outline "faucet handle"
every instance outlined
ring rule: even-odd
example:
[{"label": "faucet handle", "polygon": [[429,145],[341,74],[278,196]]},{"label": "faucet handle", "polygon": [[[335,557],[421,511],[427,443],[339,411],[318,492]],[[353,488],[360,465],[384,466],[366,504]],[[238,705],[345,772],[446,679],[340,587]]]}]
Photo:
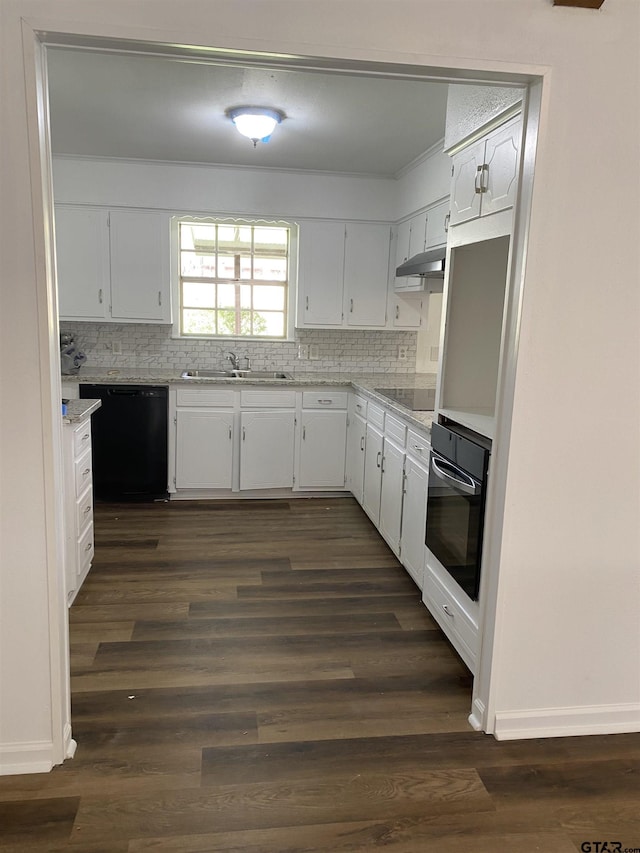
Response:
[{"label": "faucet handle", "polygon": [[244,358],[246,362],[246,370],[249,371],[251,370],[251,360],[249,356],[245,354]]}]

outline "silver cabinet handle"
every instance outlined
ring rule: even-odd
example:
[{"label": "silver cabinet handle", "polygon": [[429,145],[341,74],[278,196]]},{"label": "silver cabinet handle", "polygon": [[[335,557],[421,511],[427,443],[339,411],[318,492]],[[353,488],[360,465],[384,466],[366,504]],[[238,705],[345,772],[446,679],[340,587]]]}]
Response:
[{"label": "silver cabinet handle", "polygon": [[317,402],[322,405],[331,405],[333,401],[332,399],[317,399]]},{"label": "silver cabinet handle", "polygon": [[90,473],[91,468],[87,468],[83,471],[82,475],[83,477]]},{"label": "silver cabinet handle", "polygon": [[244,426],[243,425],[242,432],[242,440],[245,441],[246,435],[246,431]]},{"label": "silver cabinet handle", "polygon": [[160,291],[158,291],[158,305],[161,306],[162,304],[162,292]]},{"label": "silver cabinet handle", "polygon": [[402,493],[403,495],[407,494],[406,484],[407,482],[407,474],[403,472],[402,485]]},{"label": "silver cabinet handle", "polygon": [[450,618],[454,618],[455,614],[450,610],[447,604],[442,604],[442,608],[446,615],[450,617]]},{"label": "silver cabinet handle", "polygon": [[360,447],[361,451],[364,451],[365,449],[365,436],[362,436],[361,438]]},{"label": "silver cabinet handle", "polygon": [[232,437],[232,428],[233,427],[229,426],[229,438],[231,441]]},{"label": "silver cabinet handle", "polygon": [[90,437],[90,433],[87,433],[82,436],[81,441],[83,441],[83,442],[89,439]]},{"label": "silver cabinet handle", "polygon": [[385,472],[384,464],[385,460],[385,458],[386,457],[382,456],[381,465],[381,473],[384,474]]},{"label": "silver cabinet handle", "polygon": [[420,452],[424,451],[425,448],[416,444],[413,444],[413,449],[416,451]]},{"label": "silver cabinet handle", "polygon": [[381,461],[382,453],[380,450],[377,454],[377,458],[376,465],[378,468],[381,468]]},{"label": "silver cabinet handle", "polygon": [[303,426],[302,435],[302,439],[305,440],[306,440],[306,426]]},{"label": "silver cabinet handle", "polygon": [[399,318],[399,305],[396,305],[395,315],[395,319],[398,320]]},{"label": "silver cabinet handle", "polygon": [[85,515],[91,511],[91,504],[84,509],[84,513]]},{"label": "silver cabinet handle", "polygon": [[305,307],[308,312],[309,306],[309,297],[307,294],[305,301]]},{"label": "silver cabinet handle", "polygon": [[477,167],[474,183],[475,194],[481,194],[483,191],[482,187],[482,183],[483,165]]},{"label": "silver cabinet handle", "polygon": [[98,292],[98,296],[99,304],[103,304],[103,290],[101,287]]},{"label": "silver cabinet handle", "polygon": [[360,412],[362,409],[362,405],[360,403],[356,403],[356,407]]},{"label": "silver cabinet handle", "polygon": [[85,547],[85,551],[90,551],[92,546],[92,544],[90,541]]},{"label": "silver cabinet handle", "polygon": [[450,212],[448,212],[445,217],[444,220],[444,229],[445,233],[448,233],[450,220]]},{"label": "silver cabinet handle", "polygon": [[353,313],[354,303],[354,301],[352,297],[350,300],[350,313]]}]

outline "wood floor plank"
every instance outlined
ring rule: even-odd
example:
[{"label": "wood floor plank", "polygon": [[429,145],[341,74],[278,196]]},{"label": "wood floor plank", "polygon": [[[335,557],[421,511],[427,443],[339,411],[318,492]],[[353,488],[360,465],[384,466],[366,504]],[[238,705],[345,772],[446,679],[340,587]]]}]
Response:
[{"label": "wood floor plank", "polygon": [[95,504],[95,563],[70,612],[73,734],[78,744],[75,757],[47,774],[0,778],[0,853],[64,853],[169,853],[368,853],[382,849],[400,853],[575,853],[587,839],[621,838],[629,848],[640,847],[639,804],[640,734],[498,742],[469,728],[472,678],[422,604],[421,594],[352,497],[336,499],[164,502],[148,504]]}]

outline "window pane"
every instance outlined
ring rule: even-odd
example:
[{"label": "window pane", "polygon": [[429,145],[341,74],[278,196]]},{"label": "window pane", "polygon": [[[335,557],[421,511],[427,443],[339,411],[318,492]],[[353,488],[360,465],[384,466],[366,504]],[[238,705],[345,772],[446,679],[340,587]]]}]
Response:
[{"label": "window pane", "polygon": [[218,322],[218,335],[237,335],[236,326],[236,314],[235,310],[229,309],[224,310],[220,310],[217,312]]},{"label": "window pane", "polygon": [[251,285],[239,285],[240,295],[240,302],[241,308],[248,309],[252,307],[251,301],[252,295],[252,289]]},{"label": "window pane", "polygon": [[186,224],[182,223],[180,227],[181,235],[181,248],[186,249],[215,252],[215,224]]},{"label": "window pane", "polygon": [[263,227],[254,227],[254,251],[258,253],[286,255],[288,246],[288,232],[286,228]]},{"label": "window pane", "polygon": [[216,258],[215,254],[204,255],[183,251],[181,254],[181,274],[184,276],[200,276],[213,278],[216,274]]},{"label": "window pane", "polygon": [[235,272],[235,256],[228,256],[220,255],[218,258],[218,276],[219,278],[235,280],[236,277]]},{"label": "window pane", "polygon": [[281,281],[286,281],[287,277],[287,258],[259,257],[254,257],[254,279],[258,280]]},{"label": "window pane", "polygon": [[284,311],[284,288],[277,286],[256,286],[254,289],[254,309],[266,309]]},{"label": "window pane", "polygon": [[198,308],[215,308],[215,284],[208,282],[183,282],[183,305],[187,307]]},{"label": "window pane", "polygon": [[218,284],[218,308],[231,308],[235,310],[236,302],[236,286],[232,284]]},{"label": "window pane", "polygon": [[254,312],[254,335],[274,337],[284,337],[284,314],[279,312]]},{"label": "window pane", "polygon": [[215,324],[215,313],[211,311],[191,309],[183,309],[183,328],[182,330],[184,334],[195,334],[212,335],[216,333]]},{"label": "window pane", "polygon": [[229,224],[230,225],[218,225],[218,250],[221,252],[235,253],[241,251],[250,252],[251,248],[251,226],[241,226]]},{"label": "window pane", "polygon": [[252,278],[252,269],[251,256],[240,256],[240,279],[247,280]]}]

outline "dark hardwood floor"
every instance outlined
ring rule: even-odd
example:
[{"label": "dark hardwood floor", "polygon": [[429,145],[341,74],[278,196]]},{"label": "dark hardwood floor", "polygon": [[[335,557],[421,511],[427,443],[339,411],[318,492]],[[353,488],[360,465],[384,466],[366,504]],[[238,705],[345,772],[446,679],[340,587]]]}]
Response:
[{"label": "dark hardwood floor", "polygon": [[422,605],[419,592],[352,498],[311,500],[97,505],[95,563],[70,612],[74,736],[78,743],[76,757],[48,774],[0,778],[0,851],[103,853],[295,853],[389,850],[395,853],[573,853],[608,840],[609,850],[640,849],[640,734],[498,743],[468,727],[472,679]]}]

